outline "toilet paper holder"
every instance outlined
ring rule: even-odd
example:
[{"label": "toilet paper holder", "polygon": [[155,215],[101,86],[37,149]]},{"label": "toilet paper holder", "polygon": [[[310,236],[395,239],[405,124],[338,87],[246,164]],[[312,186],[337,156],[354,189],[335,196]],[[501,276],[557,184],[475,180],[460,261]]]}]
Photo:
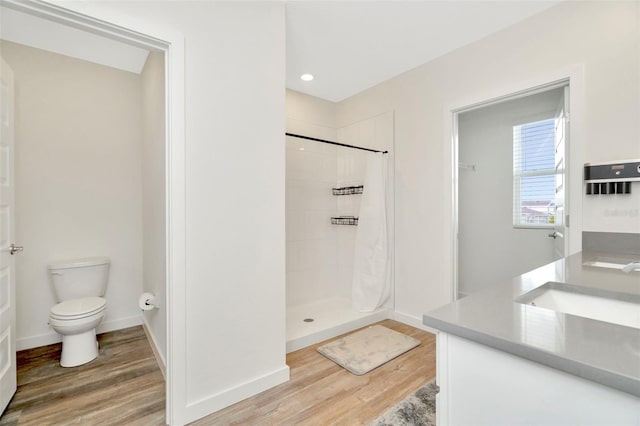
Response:
[{"label": "toilet paper holder", "polygon": [[146,311],[159,308],[155,302],[155,295],[152,293],[144,292],[139,298],[139,299],[138,303],[141,310]]}]

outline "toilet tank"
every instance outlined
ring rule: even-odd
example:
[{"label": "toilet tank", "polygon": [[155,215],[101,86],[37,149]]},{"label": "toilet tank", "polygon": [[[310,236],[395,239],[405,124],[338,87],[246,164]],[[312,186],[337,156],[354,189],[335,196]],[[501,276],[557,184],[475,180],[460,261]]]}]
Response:
[{"label": "toilet tank", "polygon": [[96,296],[100,297],[104,296],[108,279],[108,273],[110,262],[109,258],[105,257],[94,257],[90,258],[85,258],[53,262],[48,265],[48,271],[57,301],[60,302],[77,298]]}]

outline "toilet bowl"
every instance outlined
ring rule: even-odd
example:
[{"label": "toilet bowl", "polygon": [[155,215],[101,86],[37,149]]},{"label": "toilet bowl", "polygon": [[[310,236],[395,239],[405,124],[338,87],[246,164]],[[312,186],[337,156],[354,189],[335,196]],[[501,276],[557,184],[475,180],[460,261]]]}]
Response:
[{"label": "toilet bowl", "polygon": [[84,364],[93,360],[98,356],[98,347],[95,329],[103,319],[106,309],[106,300],[101,297],[86,297],[84,298],[72,299],[59,303],[51,308],[49,319],[49,323],[56,332],[62,335],[62,351],[60,365],[64,367],[72,367]]},{"label": "toilet bowl", "polygon": [[56,332],[62,336],[62,351],[60,363],[62,367],[73,367],[89,362],[98,356],[98,345],[96,337],[96,328],[101,322],[106,312],[106,301],[104,297],[107,284],[110,261],[108,257],[91,257],[49,263],[48,270],[55,296],[59,303],[51,308],[49,316],[49,323]]},{"label": "toilet bowl", "polygon": [[57,333],[62,335],[62,354],[60,358],[60,365],[64,367],[73,367],[84,364],[95,359],[98,355],[98,343],[96,339],[96,328],[104,316],[106,309],[107,301],[101,297],[83,297],[83,298],[67,300],[52,307],[49,316],[49,323]]}]

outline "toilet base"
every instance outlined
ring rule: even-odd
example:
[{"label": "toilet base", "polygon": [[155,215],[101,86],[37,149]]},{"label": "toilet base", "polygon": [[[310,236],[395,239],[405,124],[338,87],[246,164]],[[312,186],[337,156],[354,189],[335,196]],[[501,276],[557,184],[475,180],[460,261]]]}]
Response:
[{"label": "toilet base", "polygon": [[98,356],[98,343],[96,337],[95,328],[83,333],[72,335],[63,335],[62,342],[62,352],[60,362],[61,367],[75,367],[90,362]]}]

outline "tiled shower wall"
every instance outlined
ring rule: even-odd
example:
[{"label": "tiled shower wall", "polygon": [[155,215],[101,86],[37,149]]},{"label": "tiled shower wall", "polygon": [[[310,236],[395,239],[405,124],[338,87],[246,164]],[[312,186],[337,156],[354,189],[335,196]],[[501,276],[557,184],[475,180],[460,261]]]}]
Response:
[{"label": "tiled shower wall", "polygon": [[[339,297],[351,298],[351,286],[353,270],[355,239],[357,226],[335,226],[336,230],[337,264],[337,293]],[[366,157],[369,153],[359,150],[339,147],[337,159],[337,172],[336,181],[338,187],[363,185],[366,168]],[[361,194],[353,195],[336,196],[338,216],[359,216]],[[339,135],[343,132],[339,131]]]},{"label": "tiled shower wall", "polygon": [[[358,216],[361,195],[332,196],[332,187],[363,184],[367,152],[287,136],[286,141],[286,226],[287,258],[287,306],[298,305],[335,297],[350,298],[356,226],[331,225],[330,217],[342,215]],[[393,139],[393,114],[388,113],[339,129],[308,123],[309,119],[287,118],[287,132],[382,150],[390,150]]]},{"label": "tiled shower wall", "polygon": [[297,305],[331,297],[336,293],[337,274],[336,229],[330,223],[330,217],[336,215],[336,198],[332,194],[332,189],[335,185],[337,165],[336,158],[336,146],[290,137],[286,138],[286,252],[287,270],[286,275],[287,305]]}]

